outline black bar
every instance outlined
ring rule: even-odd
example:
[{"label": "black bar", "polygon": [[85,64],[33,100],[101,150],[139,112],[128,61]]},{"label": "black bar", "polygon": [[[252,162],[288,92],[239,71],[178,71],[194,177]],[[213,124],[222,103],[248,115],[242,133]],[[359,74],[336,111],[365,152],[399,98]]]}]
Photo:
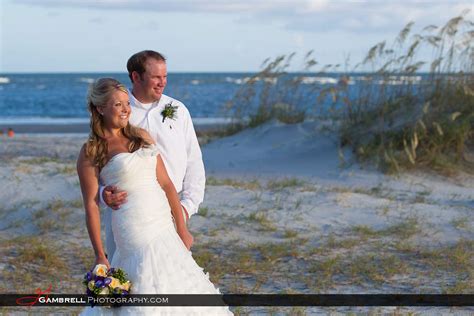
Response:
[{"label": "black bar", "polygon": [[[109,300],[99,296],[102,302],[95,301],[93,305],[104,306],[118,305],[123,306],[474,306],[474,294],[356,294],[352,295],[348,294],[235,294],[213,295],[181,295],[158,294],[154,295],[128,295],[126,303],[117,298]],[[91,299],[84,295],[68,294],[0,294],[0,306],[86,306],[91,305]]]}]

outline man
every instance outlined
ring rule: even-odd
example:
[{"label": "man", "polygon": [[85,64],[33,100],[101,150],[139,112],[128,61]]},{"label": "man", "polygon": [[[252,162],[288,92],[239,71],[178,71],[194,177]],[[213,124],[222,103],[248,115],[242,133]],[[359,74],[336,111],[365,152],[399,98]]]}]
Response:
[{"label": "man", "polygon": [[[132,89],[129,94],[132,112],[130,118],[130,123],[147,130],[156,143],[159,149],[169,175],[181,199],[185,221],[192,215],[197,213],[199,205],[204,199],[205,175],[201,152],[189,111],[181,102],[163,94],[167,81],[167,74],[166,59],[158,52],[147,50],[135,54],[128,59],[127,68],[132,85]],[[108,186],[102,190],[100,196],[109,207],[115,210],[119,209],[121,204],[126,203],[126,192],[116,187]],[[112,211],[109,208],[106,212],[105,224],[106,228],[106,246],[109,259],[111,261],[115,247],[110,224]]]}]

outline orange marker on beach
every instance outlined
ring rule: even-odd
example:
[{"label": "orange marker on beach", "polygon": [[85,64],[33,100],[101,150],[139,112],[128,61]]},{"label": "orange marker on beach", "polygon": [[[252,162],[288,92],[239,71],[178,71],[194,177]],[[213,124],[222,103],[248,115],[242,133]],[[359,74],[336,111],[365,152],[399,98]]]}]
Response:
[{"label": "orange marker on beach", "polygon": [[12,128],[9,128],[7,133],[8,137],[14,137],[14,132]]}]

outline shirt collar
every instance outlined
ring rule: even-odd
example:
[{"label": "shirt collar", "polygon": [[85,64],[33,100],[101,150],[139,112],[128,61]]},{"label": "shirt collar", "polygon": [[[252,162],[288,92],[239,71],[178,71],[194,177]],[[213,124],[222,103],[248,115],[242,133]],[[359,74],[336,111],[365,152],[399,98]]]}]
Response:
[{"label": "shirt collar", "polygon": [[155,101],[151,103],[142,103],[135,98],[131,91],[132,90],[128,90],[129,97],[131,100],[131,102],[135,107],[140,108],[146,110],[150,110],[157,107],[161,104],[161,106],[166,98],[166,96],[164,95],[163,94],[159,101]]}]

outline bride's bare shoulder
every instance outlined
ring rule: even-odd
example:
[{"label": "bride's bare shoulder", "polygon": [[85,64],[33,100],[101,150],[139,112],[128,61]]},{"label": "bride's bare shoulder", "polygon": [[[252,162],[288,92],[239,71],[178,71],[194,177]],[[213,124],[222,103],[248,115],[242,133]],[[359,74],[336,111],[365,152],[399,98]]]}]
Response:
[{"label": "bride's bare shoulder", "polygon": [[95,166],[91,157],[88,157],[87,152],[88,143],[87,142],[83,144],[80,150],[77,160],[77,166],[78,168],[83,167],[88,167]]}]

